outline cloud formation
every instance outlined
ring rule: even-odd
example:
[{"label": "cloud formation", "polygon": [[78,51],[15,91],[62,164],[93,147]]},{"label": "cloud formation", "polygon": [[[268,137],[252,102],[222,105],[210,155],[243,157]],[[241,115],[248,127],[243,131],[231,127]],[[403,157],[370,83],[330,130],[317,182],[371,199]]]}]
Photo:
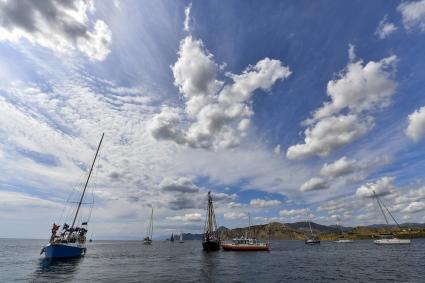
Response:
[{"label": "cloud formation", "polygon": [[68,0],[64,1],[50,0],[39,1],[24,0],[20,1],[0,1],[0,41],[5,40],[12,42],[17,42],[23,38],[27,39],[30,43],[35,43],[61,53],[68,53],[73,50],[77,49],[86,55],[92,60],[104,60],[110,51],[109,48],[111,42],[112,34],[107,24],[103,20],[98,20],[93,24],[89,21],[88,12],[93,13],[95,9],[93,2],[89,0]]},{"label": "cloud formation", "polygon": [[419,1],[402,2],[396,9],[401,13],[404,26],[407,29],[412,29],[416,27],[420,29],[421,31],[425,31],[425,0]]},{"label": "cloud formation", "polygon": [[416,142],[420,140],[423,136],[425,133],[425,106],[422,107],[416,110],[408,116],[408,126],[405,132],[407,136]]},{"label": "cloud formation", "polygon": [[329,188],[327,183],[324,179],[316,177],[315,177],[313,178],[312,178],[306,182],[300,187],[300,191],[303,192],[321,190]]},{"label": "cloud formation", "polygon": [[231,148],[239,145],[242,137],[246,135],[253,112],[251,104],[251,98],[255,90],[268,91],[276,81],[286,79],[291,73],[288,67],[283,66],[280,61],[267,58],[260,60],[256,65],[247,67],[240,75],[229,73],[225,74],[233,82],[228,84],[223,81],[217,79],[217,74],[220,68],[213,60],[213,55],[207,51],[201,40],[196,40],[192,36],[188,36],[180,42],[179,57],[175,64],[171,67],[174,75],[174,83],[178,88],[185,101],[185,109],[166,107],[152,119],[151,133],[157,140],[171,140],[178,144],[196,148],[214,149],[221,148]]},{"label": "cloud formation", "polygon": [[375,182],[370,182],[365,184],[358,188],[356,192],[356,196],[360,198],[370,198],[374,196],[373,192],[375,192],[377,196],[381,196],[390,194],[395,190],[395,186],[393,185],[394,177],[382,177],[382,178],[378,180]]},{"label": "cloud formation", "polygon": [[356,169],[355,165],[356,161],[352,160],[348,160],[346,156],[343,156],[343,157],[329,164],[325,163],[321,169],[319,173],[323,176],[333,177],[334,178],[353,173]]},{"label": "cloud formation", "polygon": [[159,186],[160,189],[166,192],[190,193],[195,193],[199,192],[199,188],[193,183],[191,179],[185,177],[181,177],[174,180],[168,177],[161,181],[161,182]]},{"label": "cloud formation", "polygon": [[281,217],[292,218],[307,218],[310,211],[308,208],[303,208],[305,209],[298,209],[286,210],[282,210],[278,213]]},{"label": "cloud formation", "polygon": [[376,35],[381,39],[385,39],[397,30],[397,27],[392,23],[387,22],[387,15],[385,15],[383,19],[380,22],[375,32],[375,36]]},{"label": "cloud formation", "polygon": [[190,3],[186,8],[185,6],[184,12],[185,16],[184,23],[184,31],[189,32],[190,30],[190,14],[192,6],[192,3]]},{"label": "cloud formation", "polygon": [[366,64],[361,60],[355,61],[354,47],[350,45],[349,52],[349,56],[350,60],[346,68],[339,74],[337,79],[329,81],[327,85],[327,95],[332,99],[313,113],[313,117],[306,120],[304,124],[308,126],[304,133],[305,135],[304,143],[294,145],[288,148],[286,156],[290,159],[296,159],[305,158],[313,155],[326,156],[337,149],[352,142],[362,136],[374,126],[373,117],[369,114],[376,110],[386,107],[390,104],[390,98],[395,92],[397,84],[393,79],[395,68],[396,56],[390,56],[377,62],[371,61]]},{"label": "cloud formation", "polygon": [[278,200],[268,200],[262,199],[256,198],[258,199],[253,199],[250,201],[250,205],[254,207],[263,208],[272,208],[277,206],[281,204],[282,203]]}]

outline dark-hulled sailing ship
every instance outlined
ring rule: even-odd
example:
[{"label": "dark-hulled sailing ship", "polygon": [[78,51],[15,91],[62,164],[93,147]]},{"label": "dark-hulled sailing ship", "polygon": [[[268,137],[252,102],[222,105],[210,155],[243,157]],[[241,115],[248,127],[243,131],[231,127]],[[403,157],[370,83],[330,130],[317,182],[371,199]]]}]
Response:
[{"label": "dark-hulled sailing ship", "polygon": [[215,217],[213,203],[212,199],[211,192],[208,192],[208,202],[206,219],[204,228],[204,232],[202,244],[204,250],[207,251],[215,251],[220,249],[220,240],[219,235],[217,230],[217,226]]},{"label": "dark-hulled sailing ship", "polygon": [[87,187],[102,143],[104,135],[103,133],[98,146],[98,147],[82,192],[75,212],[71,226],[65,223],[62,228],[59,235],[57,234],[61,225],[53,224],[51,237],[50,238],[49,244],[43,247],[40,254],[45,254],[45,257],[52,258],[66,258],[79,257],[85,254],[87,249],[86,246],[86,238],[88,221],[81,222],[81,225],[78,225],[77,220]]}]

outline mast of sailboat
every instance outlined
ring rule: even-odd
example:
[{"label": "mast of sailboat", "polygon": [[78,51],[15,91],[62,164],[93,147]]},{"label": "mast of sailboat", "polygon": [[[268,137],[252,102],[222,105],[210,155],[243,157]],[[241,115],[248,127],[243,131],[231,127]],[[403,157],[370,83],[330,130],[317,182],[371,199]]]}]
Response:
[{"label": "mast of sailboat", "polygon": [[315,236],[313,234],[313,230],[312,229],[310,220],[308,220],[309,228],[310,228],[311,236]]},{"label": "mast of sailboat", "polygon": [[150,224],[149,231],[150,235],[149,236],[152,241],[153,227],[153,206],[151,209],[151,213]]},{"label": "mast of sailboat", "polygon": [[392,219],[400,229],[401,227],[397,221],[395,219],[392,214],[385,205],[383,202],[382,204],[378,196],[373,189],[373,194],[376,199],[382,213],[384,217],[387,224],[388,226],[389,224],[389,222],[382,207],[383,206],[388,213]]},{"label": "mast of sailboat", "polygon": [[215,227],[214,226],[215,222],[214,211],[212,200],[211,192],[208,192],[208,219],[207,228],[207,232],[211,234],[212,233],[213,233]]},{"label": "mast of sailboat", "polygon": [[98,153],[102,143],[104,137],[104,133],[103,132],[98,146],[96,152],[95,156],[90,169],[83,191],[81,195],[75,215],[71,226],[71,230],[72,230],[74,226],[82,203],[87,186],[93,169]]},{"label": "mast of sailboat", "polygon": [[251,216],[249,212],[248,214],[249,220],[248,235],[251,239],[252,238],[251,231]]}]

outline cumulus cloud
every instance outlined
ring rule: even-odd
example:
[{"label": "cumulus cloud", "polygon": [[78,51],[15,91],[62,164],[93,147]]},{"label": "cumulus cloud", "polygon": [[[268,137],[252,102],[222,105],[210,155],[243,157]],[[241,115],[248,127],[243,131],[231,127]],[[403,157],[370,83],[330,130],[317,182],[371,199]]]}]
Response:
[{"label": "cumulus cloud", "polygon": [[343,156],[343,157],[330,164],[325,163],[321,169],[320,172],[321,175],[331,177],[337,177],[353,173],[356,169],[355,165],[356,161],[352,160],[348,160],[346,156]]},{"label": "cumulus cloud", "polygon": [[289,147],[286,154],[289,159],[302,159],[313,155],[326,156],[330,154],[333,151],[343,146],[352,142],[366,133],[369,129],[373,127],[373,121],[370,117],[363,120],[356,115],[340,115],[338,116],[332,116],[321,119],[313,126],[306,129],[304,143],[295,145]]},{"label": "cumulus cloud", "polygon": [[270,200],[260,199],[256,198],[258,199],[253,199],[250,201],[250,205],[254,207],[265,208],[272,208],[277,206],[281,204],[282,203],[278,200]]},{"label": "cumulus cloud", "polygon": [[178,216],[166,217],[166,219],[175,221],[192,222],[198,222],[204,219],[200,213],[189,213],[181,216],[179,214]]},{"label": "cumulus cloud", "polygon": [[228,220],[232,220],[247,219],[248,217],[247,213],[241,212],[227,212],[225,213],[224,214],[224,219]]},{"label": "cumulus cloud", "polygon": [[274,148],[274,152],[275,156],[280,156],[281,152],[281,147],[279,144],[275,146],[277,147]]},{"label": "cumulus cloud", "polygon": [[395,93],[396,87],[396,83],[393,79],[396,60],[397,59],[395,55],[383,59],[377,62],[371,61],[366,64],[361,60],[355,61],[354,47],[350,45],[349,52],[349,56],[350,60],[347,66],[339,75],[336,79],[328,82],[327,87],[327,95],[332,99],[313,113],[313,117],[303,123],[309,127],[304,131],[305,136],[304,143],[294,145],[288,148],[287,153],[287,157],[291,159],[303,158],[315,155],[324,156],[328,155],[335,150],[354,141],[363,135],[373,127],[373,118],[369,114],[373,111],[383,108],[389,105],[391,96]]},{"label": "cumulus cloud", "polygon": [[396,9],[401,13],[404,26],[407,29],[411,29],[416,27],[420,29],[421,31],[425,31],[425,0],[419,1],[412,1],[408,2],[408,1],[401,3]]},{"label": "cumulus cloud", "polygon": [[421,201],[416,201],[411,203],[401,212],[407,213],[411,213],[409,214],[420,212],[425,210],[425,202]]},{"label": "cumulus cloud", "polygon": [[358,188],[356,192],[356,196],[362,198],[369,198],[374,196],[373,192],[375,192],[377,196],[381,196],[390,194],[395,190],[395,186],[393,185],[394,177],[384,177],[374,182],[370,182],[365,184]]},{"label": "cumulus cloud", "polygon": [[303,208],[305,209],[298,209],[286,210],[282,210],[278,213],[281,217],[294,218],[298,218],[300,217],[305,218],[309,215],[307,214],[311,211],[307,208]]},{"label": "cumulus cloud", "polygon": [[188,35],[180,44],[178,61],[171,67],[174,77],[174,82],[186,103],[183,111],[178,108],[166,108],[153,119],[151,130],[154,137],[159,140],[171,140],[178,144],[183,144],[195,148],[230,148],[238,145],[242,137],[246,135],[253,112],[251,104],[251,98],[255,90],[268,91],[276,81],[286,79],[291,73],[288,67],[283,66],[280,61],[267,58],[260,60],[256,65],[247,67],[240,75],[225,73],[231,79],[232,83],[227,84],[217,79],[217,74],[220,68],[213,60],[213,56],[204,46],[201,40],[197,40]]},{"label": "cumulus cloud", "polygon": [[63,1],[51,0],[39,1],[23,0],[21,1],[0,1],[0,40],[6,40],[12,42],[16,42],[23,38],[27,39],[30,43],[35,43],[61,53],[68,53],[73,50],[77,49],[88,56],[92,60],[103,60],[108,55],[112,34],[107,24],[103,20],[98,20],[93,24],[89,21],[88,12],[93,13],[95,8],[92,1],[78,0],[72,0]]},{"label": "cumulus cloud", "polygon": [[384,39],[388,37],[390,35],[397,30],[397,27],[392,23],[387,22],[387,15],[385,15],[383,19],[380,22],[378,26],[376,32],[375,30],[375,35],[379,37],[380,39]]},{"label": "cumulus cloud", "polygon": [[425,106],[424,106],[416,110],[408,116],[408,126],[405,132],[407,136],[416,142],[420,140],[423,136],[425,132]]},{"label": "cumulus cloud", "polygon": [[190,193],[195,193],[199,192],[199,188],[193,183],[191,179],[185,177],[181,177],[174,180],[170,178],[167,177],[160,182],[159,188],[164,191],[169,192]]},{"label": "cumulus cloud", "polygon": [[312,178],[306,182],[300,187],[300,191],[302,192],[320,190],[326,189],[328,188],[328,184],[327,183],[324,179],[316,177],[315,177],[313,178]]}]

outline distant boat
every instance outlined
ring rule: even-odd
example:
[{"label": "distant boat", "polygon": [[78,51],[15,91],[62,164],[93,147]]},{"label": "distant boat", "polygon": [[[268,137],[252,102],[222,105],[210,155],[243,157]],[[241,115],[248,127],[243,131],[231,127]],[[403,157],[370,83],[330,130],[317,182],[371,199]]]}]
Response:
[{"label": "distant boat", "polygon": [[147,245],[151,245],[152,241],[153,227],[153,206],[151,209],[151,213],[150,220],[148,225],[147,234],[143,241],[144,244]]},{"label": "distant boat", "polygon": [[92,233],[89,240],[90,243],[93,242],[93,233]]},{"label": "distant boat", "polygon": [[62,228],[60,235],[57,235],[60,225],[53,224],[51,237],[48,245],[44,246],[39,254],[45,254],[45,257],[52,258],[64,258],[79,257],[85,254],[87,249],[86,246],[86,240],[87,226],[88,222],[82,222],[80,226],[77,225],[77,219],[92,172],[104,137],[103,133],[98,145],[95,156],[93,161],[76,209],[71,226],[65,223]]},{"label": "distant boat", "polygon": [[336,243],[353,243],[354,241],[350,239],[346,238],[345,239],[343,228],[342,230],[342,225],[337,223],[337,225],[340,229],[341,235],[335,242]]},{"label": "distant boat", "polygon": [[310,234],[306,240],[305,239],[305,244],[310,245],[316,245],[320,244],[320,240],[318,238],[313,232],[311,225],[311,221],[309,219],[308,221],[310,232]]},{"label": "distant boat", "polygon": [[184,243],[183,236],[183,232],[182,234],[181,232],[180,237],[179,243]]},{"label": "distant boat", "polygon": [[174,236],[172,232],[170,239],[170,242],[174,242]]},{"label": "distant boat", "polygon": [[220,240],[219,235],[217,230],[217,226],[215,216],[211,192],[208,192],[208,199],[207,212],[204,230],[203,240],[202,241],[203,250],[208,251],[215,251],[220,249]]},{"label": "distant boat", "polygon": [[[245,237],[235,238],[229,243],[223,243],[222,246],[223,250],[228,251],[269,251],[270,247],[269,242],[265,243],[264,243],[260,241],[255,238],[248,238],[248,235],[245,235]],[[251,230],[251,219],[249,214],[249,233]]]},{"label": "distant boat", "polygon": [[[411,240],[409,239],[400,239],[396,237],[397,236],[392,233],[386,233],[388,234],[383,234],[377,235],[378,239],[374,240],[374,243],[378,245],[407,245],[411,244]],[[379,207],[383,215],[387,225],[389,225],[389,222],[386,214],[383,208],[383,206],[389,215],[399,228],[401,228],[399,224],[395,219],[392,214],[385,205],[379,198],[377,194],[373,190],[373,195],[377,201]]]}]

